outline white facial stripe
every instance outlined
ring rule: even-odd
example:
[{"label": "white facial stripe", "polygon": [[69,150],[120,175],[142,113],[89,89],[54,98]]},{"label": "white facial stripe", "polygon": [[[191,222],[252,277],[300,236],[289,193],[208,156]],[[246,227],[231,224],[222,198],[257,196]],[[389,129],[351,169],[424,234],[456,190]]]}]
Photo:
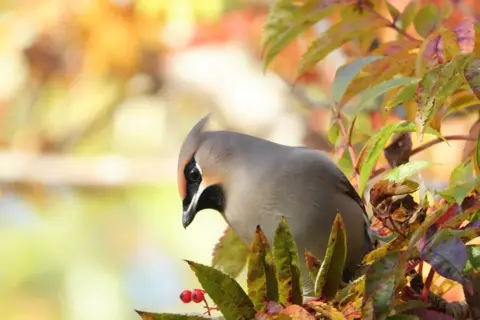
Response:
[{"label": "white facial stripe", "polygon": [[201,182],[197,191],[193,197],[189,205],[188,210],[189,212],[192,208],[192,206],[196,204],[200,196],[205,189],[206,187]]},{"label": "white facial stripe", "polygon": [[200,174],[201,176],[202,174],[202,170],[198,163],[199,162],[195,162],[195,167],[199,170]]}]

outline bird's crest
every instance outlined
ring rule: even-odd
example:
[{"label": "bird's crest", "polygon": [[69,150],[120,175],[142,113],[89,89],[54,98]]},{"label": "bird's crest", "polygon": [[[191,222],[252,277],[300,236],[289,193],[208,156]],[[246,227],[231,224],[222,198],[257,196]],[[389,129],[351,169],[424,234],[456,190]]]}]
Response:
[{"label": "bird's crest", "polygon": [[208,114],[201,119],[200,119],[190,131],[186,137],[181,147],[178,159],[177,173],[178,183],[178,191],[182,200],[186,194],[186,182],[183,173],[183,171],[187,163],[189,162],[193,155],[198,149],[201,143],[202,137],[202,133],[206,124],[210,118],[210,114]]}]

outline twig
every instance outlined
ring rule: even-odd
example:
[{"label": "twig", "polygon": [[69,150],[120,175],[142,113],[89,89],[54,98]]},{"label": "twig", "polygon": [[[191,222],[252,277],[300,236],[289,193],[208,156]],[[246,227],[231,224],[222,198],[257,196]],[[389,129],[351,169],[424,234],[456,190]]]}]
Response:
[{"label": "twig", "polygon": [[[394,20],[390,25],[386,26],[395,30],[395,31],[403,36],[408,39],[412,41],[419,42],[419,40],[414,37],[398,27],[398,25],[397,27]],[[378,17],[385,19],[382,15],[371,7],[367,5],[365,5],[361,7],[364,9],[365,9],[374,14]]]},{"label": "twig", "polygon": [[[456,140],[469,141],[475,141],[478,139],[467,135],[450,135],[448,136],[444,136],[442,140],[442,138],[438,138],[434,140],[428,142],[414,149],[410,152],[410,156],[412,156],[421,152],[435,145],[445,141],[452,141]],[[388,166],[385,166],[380,168],[373,171],[370,177],[370,179],[371,179],[383,173],[388,170]]]}]

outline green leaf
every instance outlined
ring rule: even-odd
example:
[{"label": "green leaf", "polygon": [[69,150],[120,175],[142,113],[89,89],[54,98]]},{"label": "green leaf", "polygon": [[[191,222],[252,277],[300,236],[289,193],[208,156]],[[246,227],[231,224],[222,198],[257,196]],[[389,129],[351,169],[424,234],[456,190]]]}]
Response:
[{"label": "green leaf", "polygon": [[214,268],[187,260],[186,261],[198,279],[202,287],[217,306],[219,310],[226,319],[241,319],[250,320],[254,318],[256,313],[253,303],[237,282],[231,277]]},{"label": "green leaf", "polygon": [[409,2],[409,3],[404,9],[399,20],[400,20],[402,29],[406,29],[410,26],[414,19],[417,13],[418,7],[418,1],[414,0]]},{"label": "green leaf", "polygon": [[334,100],[339,104],[343,97],[345,93],[351,82],[364,67],[372,62],[384,57],[382,56],[368,56],[357,59],[352,62],[342,66],[337,70],[335,76],[332,86],[332,93]]},{"label": "green leaf", "polygon": [[400,16],[400,11],[393,5],[388,1],[386,1],[386,4],[389,12],[393,20],[396,21]]},{"label": "green leaf", "polygon": [[246,263],[249,249],[246,243],[229,227],[228,227],[214,248],[212,262],[212,266],[233,277],[237,277],[244,267]]},{"label": "green leaf", "polygon": [[473,175],[473,166],[471,161],[469,160],[468,160],[461,163],[455,167],[450,176],[449,181],[450,185],[454,185],[472,180],[474,176]]},{"label": "green leaf", "polygon": [[451,203],[455,202],[461,204],[466,197],[475,189],[479,189],[480,177],[475,178],[473,174],[473,166],[472,161],[468,160],[458,165],[452,172],[449,179],[450,184],[448,188],[442,191],[437,192],[437,194],[441,195],[444,199]]},{"label": "green leaf", "polygon": [[329,299],[333,298],[337,292],[341,282],[346,259],[347,241],[345,227],[344,223],[339,212],[337,213],[331,229],[328,245],[325,255],[315,281],[315,296]]},{"label": "green leaf", "polygon": [[436,5],[432,4],[428,4],[423,7],[420,10],[416,15],[413,22],[416,30],[418,34],[425,38],[437,27],[440,21],[440,16],[439,11]]},{"label": "green leaf", "polygon": [[470,193],[475,189],[480,190],[479,184],[480,186],[480,179],[475,179],[473,180],[456,184],[442,191],[435,192],[450,203],[462,203],[465,198],[469,196]]},{"label": "green leaf", "polygon": [[172,314],[162,313],[160,314],[156,313],[152,313],[140,311],[135,310],[140,316],[143,320],[197,320],[210,319],[212,318],[202,316],[200,315],[178,314]]},{"label": "green leaf", "polygon": [[404,261],[401,257],[401,253],[397,252],[391,252],[383,259],[376,261],[371,265],[366,274],[366,279],[364,301],[365,306],[367,301],[372,302],[375,319],[381,320],[386,318],[389,314],[395,297],[395,293],[400,279],[404,277],[405,265]]},{"label": "green leaf", "polygon": [[393,169],[385,178],[398,183],[401,183],[419,171],[432,165],[432,163],[425,161],[413,161],[408,163],[401,165]]},{"label": "green leaf", "polygon": [[415,99],[418,82],[419,81],[415,81],[415,82],[405,85],[397,94],[392,100],[388,101],[388,102],[385,107],[385,111],[387,111],[407,101]]},{"label": "green leaf", "polygon": [[283,216],[276,230],[274,238],[274,258],[277,275],[279,291],[279,302],[284,305],[301,304],[302,300],[301,276],[299,266],[299,260],[296,246],[293,240],[290,230],[284,217]]},{"label": "green leaf", "polygon": [[[367,153],[364,157],[360,170],[359,194],[363,194],[368,180],[375,164],[383,149],[385,145],[393,133],[402,132],[416,132],[416,125],[411,122],[403,121],[384,126],[381,130],[372,136],[369,140],[366,145],[371,147],[368,148]],[[431,130],[427,130],[430,134],[434,132]]]},{"label": "green leaf", "polygon": [[356,108],[359,110],[363,108],[367,103],[383,94],[396,87],[403,85],[409,85],[418,83],[419,79],[412,78],[408,77],[398,77],[400,78],[395,78],[381,83],[364,91],[359,102],[358,103]]},{"label": "green leaf", "polygon": [[345,43],[353,39],[366,32],[390,25],[390,21],[384,18],[380,15],[376,15],[372,13],[368,14],[365,11],[365,14],[360,16],[355,17],[347,21],[343,20],[333,26],[310,45],[305,54],[303,55],[299,64],[298,71],[299,77],[301,75],[320,61],[331,52]]},{"label": "green leaf", "polygon": [[308,0],[301,3],[295,4],[290,1],[281,0],[277,0],[270,13],[264,28],[262,36],[262,50],[266,53],[264,67],[266,69],[273,59],[290,43],[304,31],[319,21],[340,10],[345,6],[355,1],[351,0],[332,0],[324,1]]},{"label": "green leaf", "polygon": [[439,66],[426,73],[418,85],[417,90],[417,97],[420,113],[420,121],[423,133],[427,126],[433,118],[438,110],[449,97],[452,96],[455,91],[461,87],[464,82],[463,70],[471,57],[470,55],[459,55],[449,62]]},{"label": "green leaf", "polygon": [[464,269],[463,270],[463,274],[467,275],[475,272],[476,273],[480,272],[480,246],[476,245],[468,245],[467,248],[468,258],[467,263]]},{"label": "green leaf", "polygon": [[252,242],[248,260],[248,271],[247,276],[248,294],[252,300],[257,311],[264,311],[269,301],[278,301],[278,287],[274,262],[268,241],[260,227],[258,226]]}]

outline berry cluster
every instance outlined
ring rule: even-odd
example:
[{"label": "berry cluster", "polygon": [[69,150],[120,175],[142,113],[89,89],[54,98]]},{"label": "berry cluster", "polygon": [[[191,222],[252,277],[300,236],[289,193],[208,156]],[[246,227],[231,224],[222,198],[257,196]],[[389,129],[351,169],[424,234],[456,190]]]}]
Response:
[{"label": "berry cluster", "polygon": [[189,303],[192,301],[196,303],[200,303],[200,302],[204,301],[205,297],[204,296],[204,290],[198,289],[194,289],[193,291],[191,290],[186,290],[182,291],[180,295],[180,299],[185,303]]},{"label": "berry cluster", "polygon": [[193,302],[198,303],[203,302],[204,304],[204,308],[207,310],[203,313],[208,315],[211,316],[211,311],[214,310],[218,310],[218,308],[216,307],[209,307],[207,300],[205,298],[205,291],[201,289],[196,289],[192,290],[185,290],[181,292],[180,297],[181,301],[185,303],[189,303],[193,301]]}]

